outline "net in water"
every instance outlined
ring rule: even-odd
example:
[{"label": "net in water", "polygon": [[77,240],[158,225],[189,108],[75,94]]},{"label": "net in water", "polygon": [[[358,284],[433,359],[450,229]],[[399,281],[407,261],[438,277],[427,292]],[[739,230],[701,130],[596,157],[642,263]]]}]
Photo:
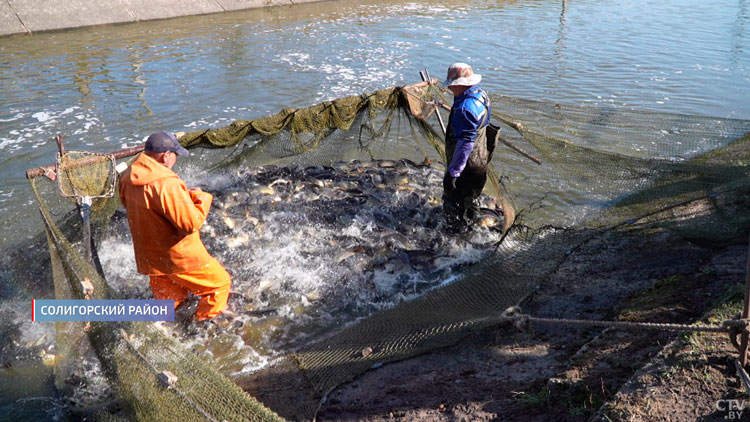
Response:
[{"label": "net in water", "polygon": [[[497,324],[504,309],[517,304],[545,280],[574,249],[599,236],[650,230],[669,230],[702,245],[720,247],[747,238],[750,198],[750,121],[650,112],[603,106],[580,106],[493,95],[493,122],[501,127],[502,139],[540,157],[541,166],[510,148],[496,147],[486,193],[495,197],[504,214],[503,236],[497,247],[467,268],[452,282],[312,340],[273,361],[268,368],[231,380],[172,339],[163,329],[148,323],[94,323],[80,329],[61,328],[63,342],[85,329],[108,378],[124,405],[123,417],[139,420],[312,420],[323,398],[336,387],[371,368],[455,343],[472,331]],[[414,163],[444,162],[442,135],[435,114],[441,112],[434,101],[446,102],[445,93],[436,85],[399,87],[327,102],[303,109],[285,109],[275,115],[251,120],[239,120],[226,127],[189,132],[180,139],[185,147],[219,151],[203,164],[209,174],[273,165],[284,169],[329,166],[337,162],[392,160]],[[73,205],[60,199],[52,184],[40,179],[32,180],[48,237],[58,298],[84,298],[81,284],[85,279],[94,286],[93,298],[114,298],[117,294],[75,248],[75,225],[65,219]],[[118,202],[101,198],[94,202],[95,233],[105,233]],[[93,195],[100,180],[78,176],[75,185]],[[159,378],[166,371],[176,376],[175,384],[165,385]]]}]

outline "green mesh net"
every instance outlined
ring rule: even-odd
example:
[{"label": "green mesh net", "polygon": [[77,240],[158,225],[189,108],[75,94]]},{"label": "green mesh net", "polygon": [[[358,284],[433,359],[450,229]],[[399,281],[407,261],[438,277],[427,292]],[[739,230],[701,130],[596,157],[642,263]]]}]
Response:
[{"label": "green mesh net", "polygon": [[57,178],[60,194],[65,197],[90,198],[96,198],[111,197],[114,193],[116,175],[114,158],[109,155],[83,151],[71,151],[58,156],[57,171]]},{"label": "green mesh net", "polygon": [[[66,325],[58,326],[58,339],[61,355],[56,368],[67,368],[66,362],[77,356],[65,356],[74,352],[82,336],[86,336],[92,345],[109,381],[119,395],[129,419],[143,421],[273,421],[282,419],[243,391],[239,387],[178,343],[155,324],[138,323],[93,322],[89,323],[57,323]],[[67,238],[56,223],[37,186],[38,179],[32,179],[32,187],[37,198],[48,238],[57,298],[75,298],[108,299],[117,298],[116,292],[112,291],[92,264],[88,262]],[[165,372],[175,376],[176,382],[168,385],[162,381]],[[64,374],[56,374],[57,380],[64,379]],[[116,417],[104,414],[102,420]]]},{"label": "green mesh net", "polygon": [[[750,121],[670,114],[605,107],[566,105],[493,95],[493,122],[499,125],[504,143],[540,157],[541,166],[513,149],[497,145],[486,192],[497,197],[505,212],[504,236],[497,248],[451,283],[369,317],[280,358],[262,370],[230,381],[169,338],[155,324],[91,324],[87,332],[109,378],[126,405],[129,418],[140,420],[312,420],[322,400],[333,388],[376,366],[454,344],[471,331],[497,324],[503,311],[529,295],[574,250],[593,238],[637,230],[671,230],[699,244],[718,247],[746,239],[749,225],[750,185]],[[445,93],[435,86],[404,88],[399,87],[327,102],[303,109],[285,109],[275,115],[253,120],[239,120],[224,128],[190,132],[180,139],[185,147],[223,149],[220,158],[204,165],[209,173],[259,165],[298,166],[329,165],[335,161],[378,160],[444,161],[441,130],[434,115],[441,112],[434,101],[446,101]],[[33,180],[34,187],[47,231],[58,296],[82,297],[81,281],[88,278],[93,284],[96,298],[115,297],[104,280],[80,255],[59,227],[65,207],[41,180]],[[117,202],[96,206],[95,221],[105,225]],[[176,385],[165,386],[159,379],[165,370],[177,377]],[[115,420],[113,415],[103,415],[102,420]]]}]

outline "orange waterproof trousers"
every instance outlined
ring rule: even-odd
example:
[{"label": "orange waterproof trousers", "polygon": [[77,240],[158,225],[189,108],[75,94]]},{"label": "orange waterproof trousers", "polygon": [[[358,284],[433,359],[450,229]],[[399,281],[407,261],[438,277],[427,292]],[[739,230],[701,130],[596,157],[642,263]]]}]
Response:
[{"label": "orange waterproof trousers", "polygon": [[231,284],[230,276],[220,263],[213,257],[208,264],[202,268],[178,274],[156,275],[150,275],[150,284],[155,299],[175,300],[175,308],[189,297],[189,292],[201,297],[195,316],[196,320],[200,321],[212,318],[220,314],[226,308]]}]

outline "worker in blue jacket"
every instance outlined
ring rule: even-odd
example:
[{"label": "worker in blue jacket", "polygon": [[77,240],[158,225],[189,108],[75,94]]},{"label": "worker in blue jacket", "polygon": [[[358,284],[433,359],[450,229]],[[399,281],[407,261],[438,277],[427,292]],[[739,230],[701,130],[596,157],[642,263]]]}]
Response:
[{"label": "worker in blue jacket", "polygon": [[454,63],[449,68],[445,85],[453,92],[454,100],[450,115],[445,139],[447,167],[443,182],[443,206],[448,232],[455,234],[463,231],[470,227],[479,210],[476,201],[482,191],[487,179],[487,168],[494,149],[496,131],[488,142],[487,130],[490,119],[490,101],[488,95],[477,86],[482,76],[474,73],[470,65],[463,63]]}]

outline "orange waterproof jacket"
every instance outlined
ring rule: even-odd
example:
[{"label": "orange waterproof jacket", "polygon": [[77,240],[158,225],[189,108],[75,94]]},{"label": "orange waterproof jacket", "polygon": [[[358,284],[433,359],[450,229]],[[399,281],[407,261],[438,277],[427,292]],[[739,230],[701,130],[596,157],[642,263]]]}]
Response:
[{"label": "orange waterproof jacket", "polygon": [[119,181],[119,193],[121,201],[125,206],[132,236],[138,273],[150,275],[176,274],[198,269],[207,265],[212,258],[207,251],[200,238],[199,231],[209,211],[213,197],[208,192],[189,192],[184,182],[171,170],[145,154],[140,154],[129,169],[122,174]]}]

